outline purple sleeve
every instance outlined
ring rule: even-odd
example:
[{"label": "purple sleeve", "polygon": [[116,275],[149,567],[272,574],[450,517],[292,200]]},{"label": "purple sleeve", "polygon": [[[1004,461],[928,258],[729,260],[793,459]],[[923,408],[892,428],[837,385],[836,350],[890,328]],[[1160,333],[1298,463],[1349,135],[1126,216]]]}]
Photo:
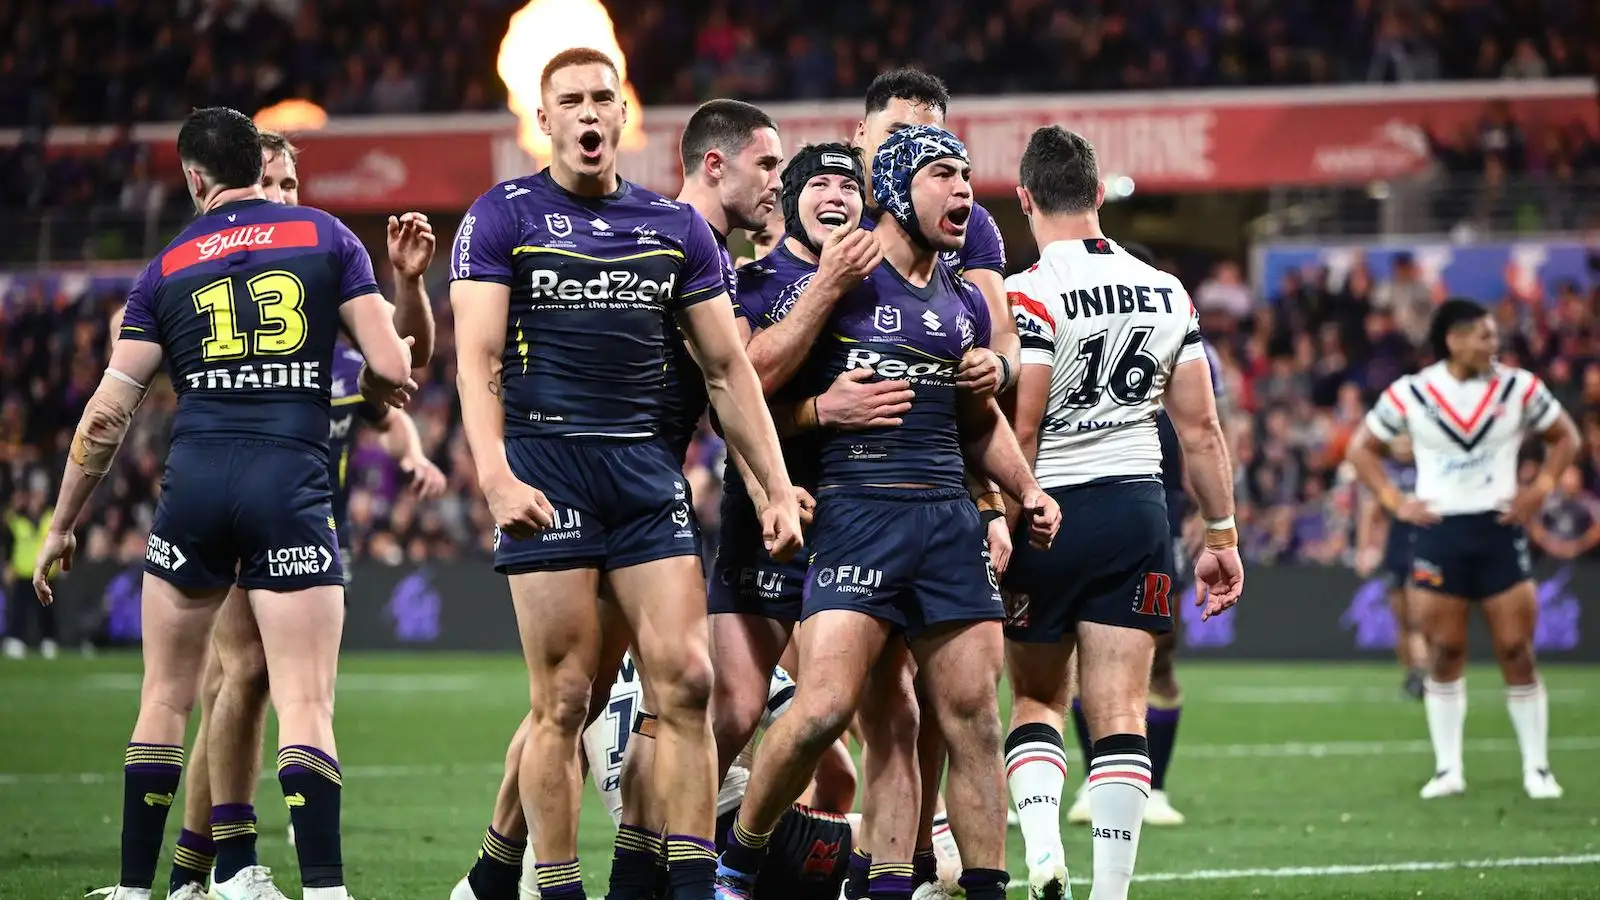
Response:
[{"label": "purple sleeve", "polygon": [[727,289],[722,261],[725,254],[707,222],[690,207],[690,220],[683,243],[684,263],[675,299],[677,308],[681,309],[726,293]]},{"label": "purple sleeve", "polygon": [[975,286],[961,279],[960,283],[962,287],[967,308],[974,321],[974,339],[969,349],[981,347],[988,348],[992,340],[992,322],[987,303],[981,291]]},{"label": "purple sleeve", "polygon": [[512,211],[500,196],[491,192],[480,196],[467,211],[456,233],[450,266],[451,280],[472,280],[511,285],[514,279],[512,257],[519,240]]},{"label": "purple sleeve", "polygon": [[334,228],[333,243],[341,267],[339,300],[341,304],[358,297],[379,292],[371,259],[367,251],[358,238],[339,219],[332,219]]},{"label": "purple sleeve", "polygon": [[1006,265],[1003,239],[997,225],[990,214],[983,206],[974,204],[964,245],[960,253],[961,269],[965,271],[988,269],[1004,274]]},{"label": "purple sleeve", "polygon": [[754,330],[767,326],[765,318],[771,307],[763,287],[772,281],[768,276],[765,267],[758,261],[744,265],[735,273],[733,287],[730,292],[736,316],[747,321]]},{"label": "purple sleeve", "polygon": [[154,290],[150,282],[152,269],[147,267],[136,279],[130,289],[118,338],[158,342],[160,338],[154,308]]}]

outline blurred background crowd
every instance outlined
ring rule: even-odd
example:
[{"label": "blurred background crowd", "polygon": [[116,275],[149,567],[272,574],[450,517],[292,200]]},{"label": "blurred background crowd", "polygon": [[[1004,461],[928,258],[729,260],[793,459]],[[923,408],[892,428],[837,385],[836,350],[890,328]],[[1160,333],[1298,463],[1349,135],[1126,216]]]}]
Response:
[{"label": "blurred background crowd", "polygon": [[[1549,0],[1120,0],[1005,0],[1001,2],[866,0],[816,8],[799,0],[734,5],[726,0],[614,0],[608,3],[633,81],[646,103],[692,103],[716,95],[757,100],[856,97],[879,70],[911,62],[938,74],[959,94],[1479,79],[1535,79],[1600,71],[1600,5]],[[126,129],[133,122],[175,120],[194,106],[224,104],[252,111],[289,97],[312,99],[334,116],[504,109],[507,97],[493,66],[506,21],[523,3],[506,0],[177,0],[183,16],[142,0],[13,0],[0,7],[0,129],[17,129],[18,139],[0,144],[0,208],[8,212],[72,209],[75,216],[56,241],[90,249],[74,259],[130,259],[125,231],[156,211],[185,216],[189,203],[173,172],[157,171]],[[1429,311],[1440,295],[1412,260],[1396,260],[1395,275],[1379,280],[1360,264],[1336,276],[1325,269],[1294,273],[1265,288],[1251,286],[1238,258],[1184,256],[1183,274],[1223,359],[1245,550],[1258,561],[1351,562],[1356,496],[1338,470],[1345,443],[1378,390],[1427,359],[1420,345]],[[108,316],[123,299],[119,287],[80,278],[11,280],[0,275],[0,506],[27,518],[52,499],[71,431],[103,368]],[[491,526],[473,477],[453,387],[453,345],[442,265],[431,279],[441,324],[438,352],[414,411],[428,453],[451,478],[446,498],[420,506],[369,434],[351,459],[353,547],[359,557],[392,564],[486,554]],[[1592,227],[1580,211],[1597,206],[1600,142],[1582,123],[1553,125],[1529,134],[1504,105],[1489,104],[1477,126],[1428,136],[1438,178],[1464,178],[1490,187],[1469,203],[1442,189],[1431,200],[1444,224],[1527,215],[1538,229]],[[1588,551],[1600,541],[1600,288],[1572,283],[1553,291],[1513,289],[1495,301],[1510,360],[1540,372],[1590,437],[1580,467],[1552,499],[1539,545],[1556,556]],[[159,486],[173,395],[163,388],[147,399],[82,540],[87,559],[139,559]],[[715,530],[723,448],[708,430],[691,453],[690,470],[702,523]],[[42,140],[53,127],[109,124],[116,133],[92,152],[47,153]],[[1545,194],[1492,186],[1529,174],[1543,179]],[[1030,261],[1032,249],[1012,246],[1013,267]]]}]

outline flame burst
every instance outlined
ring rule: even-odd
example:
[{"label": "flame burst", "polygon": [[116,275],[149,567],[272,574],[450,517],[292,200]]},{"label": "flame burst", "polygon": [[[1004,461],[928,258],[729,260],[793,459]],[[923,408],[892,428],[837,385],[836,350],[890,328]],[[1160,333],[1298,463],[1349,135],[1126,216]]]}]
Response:
[{"label": "flame burst", "polygon": [[622,82],[622,95],[629,108],[629,119],[621,138],[621,149],[635,149],[643,146],[642,109],[634,89],[627,79],[627,63],[616,38],[613,21],[599,0],[533,0],[512,16],[498,54],[497,71],[508,91],[508,105],[519,120],[518,144],[544,166],[550,159],[550,139],[538,128],[537,111],[540,104],[540,76],[545,65],[558,53],[576,47],[587,47],[603,52],[615,62]]},{"label": "flame burst", "polygon": [[259,129],[275,131],[281,133],[296,133],[321,129],[327,124],[328,115],[320,106],[309,101],[298,99],[290,99],[260,110],[253,118]]}]

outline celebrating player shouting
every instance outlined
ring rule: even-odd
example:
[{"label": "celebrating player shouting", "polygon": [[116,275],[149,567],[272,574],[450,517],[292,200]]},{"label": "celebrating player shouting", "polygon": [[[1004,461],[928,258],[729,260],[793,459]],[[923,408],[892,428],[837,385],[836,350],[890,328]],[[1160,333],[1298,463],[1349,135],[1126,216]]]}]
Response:
[{"label": "celebrating player shouting", "polygon": [[[816,529],[802,612],[806,619],[797,694],[790,712],[776,723],[759,750],[746,800],[719,867],[718,894],[747,899],[771,833],[785,809],[803,790],[819,757],[843,733],[860,700],[863,683],[894,632],[905,632],[929,682],[936,717],[950,742],[952,818],[969,864],[961,882],[974,900],[994,900],[1004,894],[1004,816],[996,701],[1000,650],[999,597],[985,555],[983,527],[963,485],[966,454],[1028,506],[1034,539],[1046,545],[1053,538],[1060,513],[1036,485],[994,401],[958,389],[957,367],[968,350],[988,343],[988,311],[977,291],[938,262],[937,252],[961,246],[971,209],[970,172],[961,141],[939,128],[915,125],[894,133],[878,148],[873,167],[873,194],[889,216],[874,233],[885,257],[859,289],[840,301],[828,321],[829,338],[817,349],[811,367],[815,387],[824,387],[845,369],[871,369],[875,375],[912,378],[916,395],[900,426],[822,435]],[[904,804],[897,816],[884,809],[870,891],[877,897],[909,897],[911,890],[910,844],[915,832],[915,796],[884,798]]]},{"label": "celebrating player shouting", "polygon": [[1178,280],[1130,257],[1100,231],[1097,211],[1104,196],[1093,149],[1083,138],[1054,126],[1035,131],[1021,160],[1019,196],[1042,255],[1036,267],[1006,280],[1025,350],[1015,418],[1018,435],[1043,487],[1076,519],[1065,526],[1075,539],[1044,550],[1019,546],[1004,583],[1012,594],[1007,623],[1009,673],[1015,697],[1006,749],[1010,786],[1025,837],[1030,896],[1057,900],[1067,894],[1067,874],[1059,827],[1059,804],[1067,767],[1061,733],[1067,701],[1068,667],[1075,639],[1082,673],[1082,702],[1094,743],[1088,793],[1094,828],[1094,900],[1124,899],[1131,879],[1151,770],[1145,727],[1155,633],[1170,631],[1171,555],[1156,415],[1160,403],[1171,417],[1206,527],[1206,547],[1196,564],[1196,576],[1208,589],[1207,616],[1234,605],[1244,583],[1234,524],[1231,473],[1193,307]]},{"label": "celebrating player shouting", "polygon": [[126,755],[121,878],[112,900],[148,899],[167,813],[182,775],[184,726],[196,697],[215,612],[234,583],[245,589],[261,634],[279,726],[279,778],[297,830],[302,885],[308,900],[345,900],[340,830],[341,779],[332,730],[332,699],[343,617],[342,577],[327,475],[330,371],[339,327],[349,330],[368,359],[368,385],[397,397],[408,390],[411,355],[395,328],[363,247],[340,222],[322,211],[269,203],[260,189],[262,158],[259,134],[248,118],[233,109],[209,108],[192,113],[179,132],[178,153],[199,215],[136,280],[106,374],[78,427],[50,532],[36,564],[35,587],[43,603],[52,599],[45,575],[56,562],[71,566],[77,520],[120,445],[147,385],[166,359],[179,398],[164,486],[149,539],[143,595],[145,677],[140,711]]},{"label": "celebrating player shouting", "polygon": [[481,484],[496,522],[495,568],[509,576],[529,672],[531,721],[519,783],[533,838],[541,894],[553,898],[583,895],[576,851],[579,736],[589,707],[601,636],[596,603],[602,574],[628,624],[658,719],[655,780],[675,788],[662,798],[674,891],[682,900],[705,900],[713,874],[714,758],[707,713],[711,679],[696,532],[682,471],[659,436],[669,314],[679,319],[731,444],[749,462],[769,500],[761,519],[774,555],[787,556],[799,546],[799,515],[760,386],[738,340],[712,231],[696,211],[622,180],[616,175],[616,148],[627,114],[615,66],[603,53],[582,47],[558,54],[542,71],[539,122],[553,141],[550,168],[498,186],[473,203],[457,234],[451,299],[457,322],[458,375],[464,423]]}]

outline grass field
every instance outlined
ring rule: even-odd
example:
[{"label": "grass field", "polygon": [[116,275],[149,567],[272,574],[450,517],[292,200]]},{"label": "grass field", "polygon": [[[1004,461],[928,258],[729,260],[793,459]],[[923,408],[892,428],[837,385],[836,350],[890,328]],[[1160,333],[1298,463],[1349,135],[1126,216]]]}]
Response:
[{"label": "grass field", "polygon": [[[1399,700],[1395,673],[1387,666],[1211,665],[1185,666],[1187,710],[1169,789],[1188,826],[1144,832],[1134,896],[1172,898],[1600,898],[1600,668],[1550,667],[1552,762],[1568,794],[1561,801],[1534,803],[1522,794],[1519,761],[1495,671],[1473,669],[1467,748],[1468,796],[1424,803],[1415,794],[1432,766],[1420,704]],[[385,900],[443,900],[474,857],[495,789],[505,742],[526,705],[520,662],[512,657],[391,656],[349,657],[339,686],[339,753],[345,772],[345,855],[353,897]],[[121,755],[136,708],[140,665],[134,656],[0,664],[0,900],[65,900],[114,881],[117,876]],[[262,858],[294,896],[294,853],[282,839],[286,813],[273,780],[258,795]],[[581,845],[589,895],[604,895],[612,827],[589,791]],[[1091,871],[1088,829],[1074,826],[1067,839],[1076,881]],[[1014,830],[1008,843],[1012,877],[1023,876],[1020,837]],[[157,877],[160,897],[170,863],[164,859]],[[175,803],[166,852],[180,823]],[[1074,754],[1072,784],[1082,777]]]}]

